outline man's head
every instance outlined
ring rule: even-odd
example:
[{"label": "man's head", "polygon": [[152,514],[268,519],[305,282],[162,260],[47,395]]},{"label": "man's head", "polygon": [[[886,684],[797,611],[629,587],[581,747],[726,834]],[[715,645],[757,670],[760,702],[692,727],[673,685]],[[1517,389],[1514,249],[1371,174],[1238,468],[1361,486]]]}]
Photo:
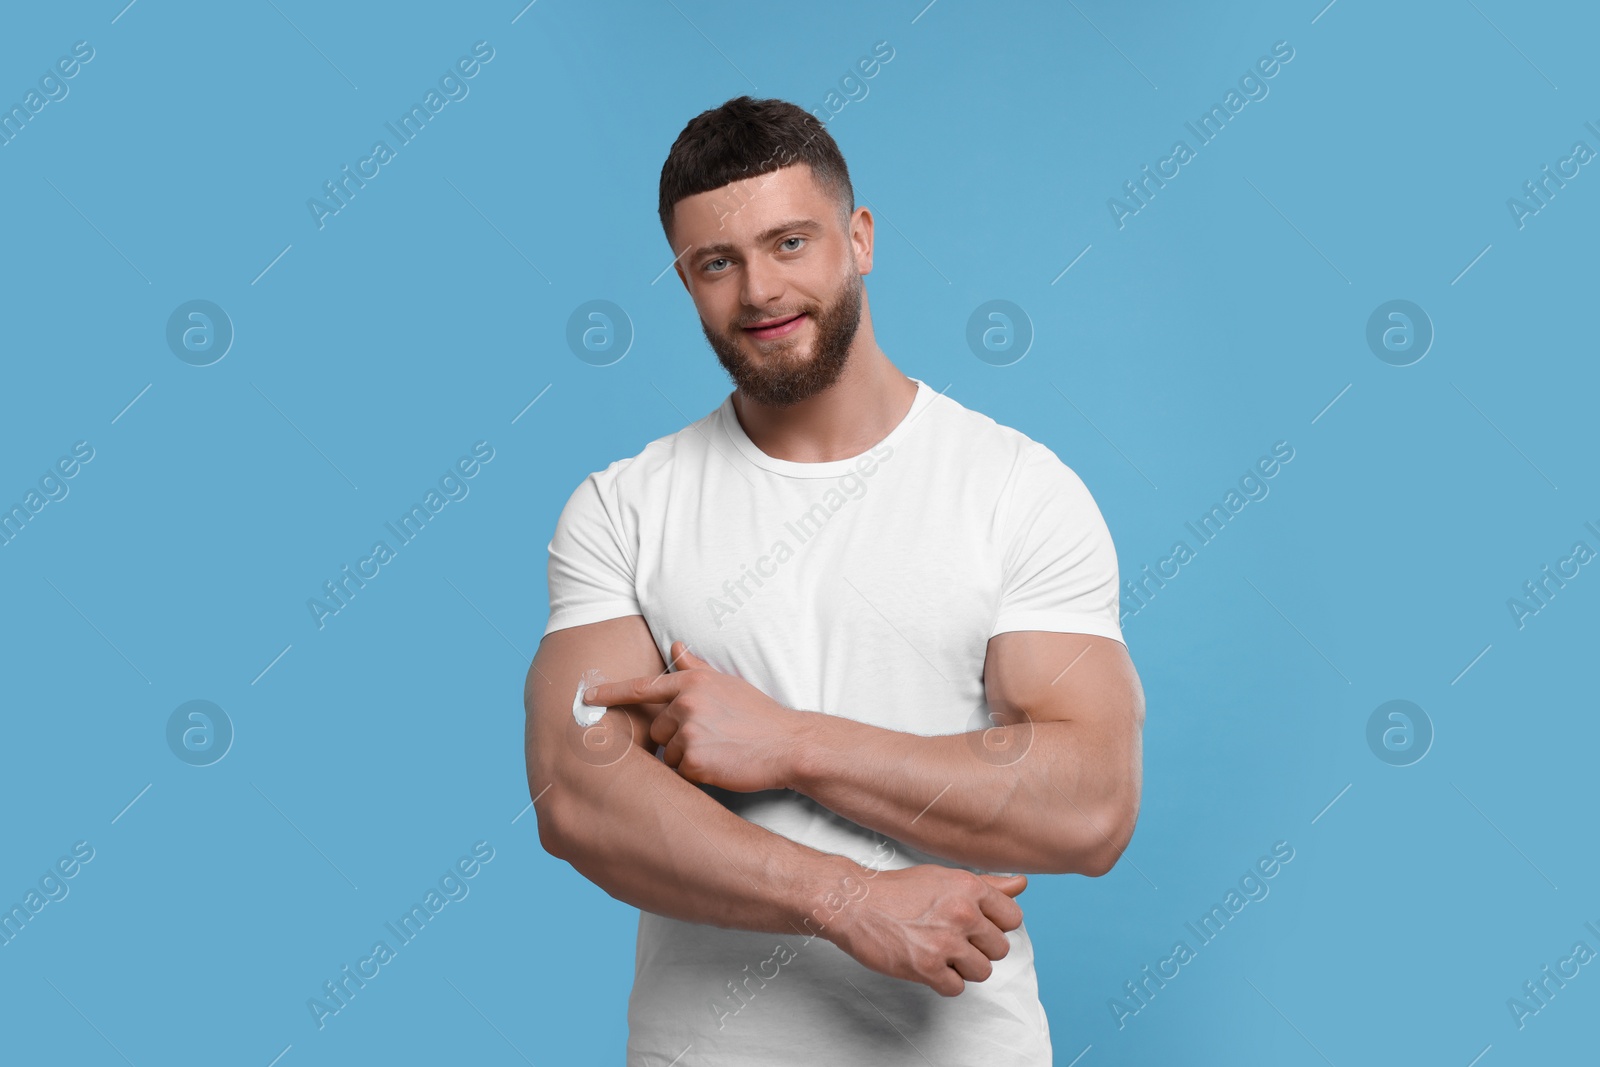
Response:
[{"label": "man's head", "polygon": [[676,140],[661,171],[659,209],[662,226],[675,253],[675,267],[694,301],[708,342],[742,394],[760,403],[781,407],[804,400],[833,385],[847,365],[862,316],[863,275],[871,270],[871,217],[865,209],[855,210],[848,170],[835,142],[818,119],[791,103],[742,96],[693,118]]}]

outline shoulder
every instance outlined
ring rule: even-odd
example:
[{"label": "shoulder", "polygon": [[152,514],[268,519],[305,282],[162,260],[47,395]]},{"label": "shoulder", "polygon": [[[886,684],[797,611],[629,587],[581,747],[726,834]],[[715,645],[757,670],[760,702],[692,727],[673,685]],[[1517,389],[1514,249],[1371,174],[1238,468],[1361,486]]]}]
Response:
[{"label": "shoulder", "polygon": [[719,408],[674,432],[651,440],[634,455],[614,460],[603,469],[590,473],[579,483],[573,495],[578,496],[589,490],[612,502],[635,500],[648,495],[653,487],[659,488],[670,484],[670,477],[674,470],[702,462],[715,427]]},{"label": "shoulder", "polygon": [[981,467],[1009,495],[1020,485],[1063,485],[1079,489],[1084,485],[1076,473],[1053,449],[1022,431],[946,396],[934,397],[928,413],[938,428],[930,435],[945,447],[961,452],[963,467]]},{"label": "shoulder", "polygon": [[1110,540],[1104,515],[1082,476],[1051,447],[1020,430],[948,398],[937,398],[939,418],[936,435],[941,447],[951,451],[940,458],[947,469],[960,469],[972,476],[972,484],[986,486],[1000,529],[1012,545],[1032,545],[1040,539],[1097,537]]}]

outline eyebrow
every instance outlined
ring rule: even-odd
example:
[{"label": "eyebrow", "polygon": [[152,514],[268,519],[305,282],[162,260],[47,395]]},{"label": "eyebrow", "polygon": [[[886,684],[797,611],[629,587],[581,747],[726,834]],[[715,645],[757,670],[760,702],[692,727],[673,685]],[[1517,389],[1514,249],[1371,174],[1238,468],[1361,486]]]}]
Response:
[{"label": "eyebrow", "polygon": [[[764,245],[786,232],[794,230],[803,230],[813,233],[821,232],[821,224],[815,220],[807,218],[799,218],[784,221],[757,234],[753,243],[757,245]],[[698,261],[703,257],[714,253],[719,256],[739,251],[732,243],[720,242],[702,246],[695,250],[694,260]]]}]

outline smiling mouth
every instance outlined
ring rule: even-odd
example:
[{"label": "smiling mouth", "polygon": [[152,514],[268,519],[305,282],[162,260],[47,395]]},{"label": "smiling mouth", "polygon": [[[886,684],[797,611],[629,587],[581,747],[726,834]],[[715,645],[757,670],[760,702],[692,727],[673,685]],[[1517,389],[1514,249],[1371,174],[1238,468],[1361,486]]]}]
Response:
[{"label": "smiling mouth", "polygon": [[743,327],[743,331],[759,339],[770,339],[784,336],[799,327],[806,317],[806,313],[800,313],[795,315],[771,321],[760,325]]}]

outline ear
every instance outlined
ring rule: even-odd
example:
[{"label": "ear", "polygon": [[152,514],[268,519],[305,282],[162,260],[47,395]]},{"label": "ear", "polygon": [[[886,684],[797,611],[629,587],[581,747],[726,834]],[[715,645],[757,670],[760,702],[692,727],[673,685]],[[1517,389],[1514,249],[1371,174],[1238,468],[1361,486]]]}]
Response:
[{"label": "ear", "polygon": [[857,207],[851,216],[850,235],[856,270],[862,275],[869,274],[873,267],[874,235],[874,220],[870,209],[863,207]]}]

